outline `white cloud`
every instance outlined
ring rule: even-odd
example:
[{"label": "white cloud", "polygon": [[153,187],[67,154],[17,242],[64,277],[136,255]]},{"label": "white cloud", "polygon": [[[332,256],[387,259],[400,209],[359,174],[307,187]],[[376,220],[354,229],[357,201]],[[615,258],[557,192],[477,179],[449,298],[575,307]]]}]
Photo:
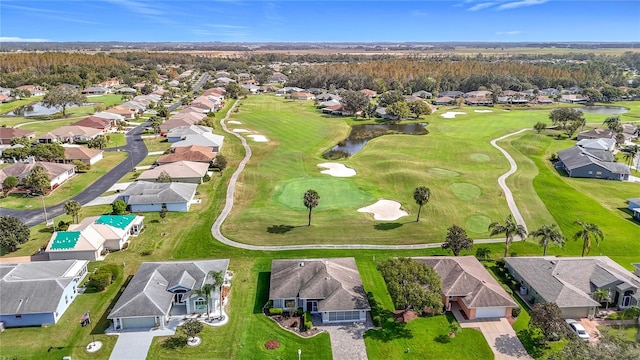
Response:
[{"label": "white cloud", "polygon": [[480,3],[473,6],[467,9],[469,11],[476,11],[484,9],[492,6],[496,4],[496,2],[487,2],[483,3]]},{"label": "white cloud", "polygon": [[503,4],[497,7],[498,10],[514,9],[515,8],[530,6],[542,4],[547,2],[550,0],[520,0],[522,1],[511,2]]},{"label": "white cloud", "polygon": [[12,37],[0,36],[0,43],[5,42],[47,42],[51,40],[36,38],[30,38]]},{"label": "white cloud", "polygon": [[522,31],[517,30],[515,31],[497,32],[496,31],[496,35],[506,35],[510,36],[517,35],[522,33]]}]

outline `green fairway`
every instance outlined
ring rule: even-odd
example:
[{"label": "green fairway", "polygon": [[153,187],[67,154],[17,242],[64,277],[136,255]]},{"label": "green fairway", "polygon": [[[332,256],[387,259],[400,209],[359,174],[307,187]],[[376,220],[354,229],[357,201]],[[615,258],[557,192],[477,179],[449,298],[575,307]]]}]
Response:
[{"label": "green fairway", "polygon": [[291,209],[302,210],[306,209],[302,201],[304,193],[310,189],[317,191],[320,196],[320,200],[319,204],[315,210],[319,211],[324,210],[344,208],[354,208],[364,206],[374,200],[370,195],[357,188],[355,184],[348,179],[343,179],[331,178],[327,176],[321,178],[310,178],[294,179],[283,184],[279,187],[274,196],[277,202]]}]

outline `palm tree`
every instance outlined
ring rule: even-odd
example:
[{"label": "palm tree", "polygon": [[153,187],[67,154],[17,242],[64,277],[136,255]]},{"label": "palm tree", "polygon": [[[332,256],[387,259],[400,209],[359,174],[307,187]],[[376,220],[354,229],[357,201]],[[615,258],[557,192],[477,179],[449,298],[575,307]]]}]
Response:
[{"label": "palm tree", "polygon": [[505,244],[504,257],[508,256],[508,251],[509,247],[513,240],[515,236],[519,236],[523,241],[527,235],[527,231],[523,225],[519,225],[515,220],[512,215],[508,215],[503,225],[498,222],[494,222],[490,224],[488,228],[491,232],[490,231],[490,236],[494,236],[500,234],[505,234]]},{"label": "palm tree", "polygon": [[222,301],[222,286],[224,282],[224,278],[223,273],[222,271],[210,271],[207,276],[213,279],[213,284],[212,284],[214,288],[218,288],[219,292],[219,299],[220,313],[222,316],[222,310],[223,306]]},{"label": "palm tree", "polygon": [[[221,294],[222,290],[221,287],[223,283],[223,277],[221,271],[210,271],[207,275],[205,282],[201,288],[194,291],[198,296],[202,296],[206,299],[207,315],[207,319],[210,319],[210,311],[209,306],[212,292],[217,288],[220,288],[220,306],[222,310],[222,305]],[[207,283],[206,280],[210,278],[213,279],[213,283]]]},{"label": "palm tree", "polygon": [[419,209],[416,222],[418,222],[420,218],[420,215],[422,206],[429,202],[430,194],[430,189],[424,186],[420,186],[420,187],[415,188],[413,196],[415,201],[419,205]]},{"label": "palm tree", "polygon": [[618,132],[618,129],[621,129],[619,116],[615,115],[616,116],[611,116],[606,118],[603,123],[608,129],[614,132]]},{"label": "palm tree", "polygon": [[209,307],[211,296],[211,294],[215,288],[212,283],[205,283],[201,288],[194,291],[198,296],[201,296],[205,298],[206,303],[207,315],[207,319],[211,318],[210,317],[210,311]]},{"label": "palm tree", "polygon": [[480,247],[476,249],[476,251],[475,256],[480,260],[488,260],[490,256],[491,252],[491,251],[489,248],[485,247]]},{"label": "palm tree", "polygon": [[312,212],[313,208],[317,207],[319,203],[320,196],[319,195],[315,190],[310,189],[305,192],[305,193],[303,197],[303,202],[305,206],[309,211],[308,216],[308,226],[311,226],[311,222]]},{"label": "palm tree", "polygon": [[80,203],[74,200],[70,200],[65,203],[64,206],[65,213],[68,215],[71,215],[75,223],[79,223],[79,212],[80,214],[81,207]]},{"label": "palm tree", "polygon": [[529,236],[536,238],[539,238],[539,245],[543,247],[543,256],[547,256],[546,255],[547,248],[550,243],[554,243],[561,247],[563,246],[566,239],[558,229],[556,224],[549,225],[543,225],[537,230],[530,233]]},{"label": "palm tree", "polygon": [[606,306],[605,310],[609,309],[608,308],[609,302],[611,301],[611,297],[610,292],[604,289],[597,289],[593,294],[593,295],[597,302],[603,303],[601,302],[606,302]]},{"label": "palm tree", "polygon": [[604,235],[598,226],[594,224],[583,222],[578,220],[574,222],[582,227],[573,237],[574,240],[582,239],[583,241],[582,256],[584,256],[586,251],[587,255],[591,248],[591,243],[592,237],[595,241],[597,247],[600,242],[604,240]]}]

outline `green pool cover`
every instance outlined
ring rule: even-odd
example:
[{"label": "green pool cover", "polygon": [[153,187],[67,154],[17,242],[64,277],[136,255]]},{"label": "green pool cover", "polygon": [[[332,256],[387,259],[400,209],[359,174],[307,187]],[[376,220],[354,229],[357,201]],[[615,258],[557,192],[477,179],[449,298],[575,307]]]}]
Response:
[{"label": "green pool cover", "polygon": [[95,224],[103,224],[111,226],[120,229],[124,229],[135,219],[136,215],[102,215],[96,220]]},{"label": "green pool cover", "polygon": [[51,250],[68,250],[74,248],[79,238],[81,233],[78,231],[61,231],[56,233],[56,237],[55,237],[51,246]]}]

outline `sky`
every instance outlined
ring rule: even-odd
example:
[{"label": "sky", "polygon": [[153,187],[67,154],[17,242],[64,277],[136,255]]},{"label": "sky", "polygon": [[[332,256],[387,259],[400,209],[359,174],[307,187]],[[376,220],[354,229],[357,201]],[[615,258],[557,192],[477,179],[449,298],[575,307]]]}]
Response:
[{"label": "sky", "polygon": [[0,42],[21,41],[76,41],[221,42],[467,42],[483,41],[500,42],[588,42],[640,42],[640,0],[615,1],[569,0],[491,0],[337,1],[291,0],[287,1],[237,0],[0,0]]}]

